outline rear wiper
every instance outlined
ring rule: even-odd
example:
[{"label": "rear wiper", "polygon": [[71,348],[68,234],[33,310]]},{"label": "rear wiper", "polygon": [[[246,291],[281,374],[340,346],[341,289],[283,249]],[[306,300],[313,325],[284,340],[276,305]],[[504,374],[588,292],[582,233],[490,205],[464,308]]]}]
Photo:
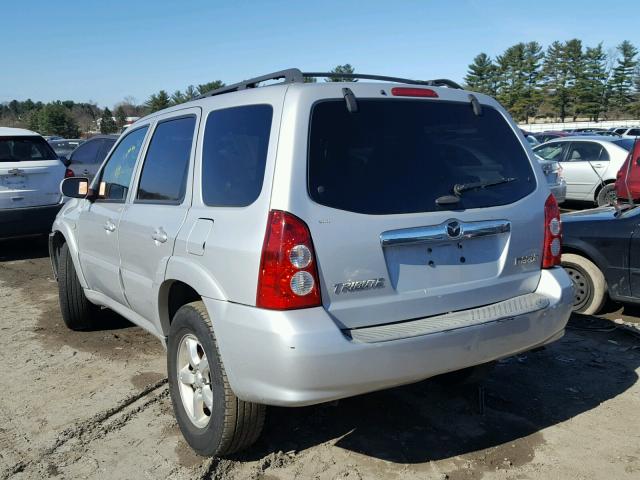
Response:
[{"label": "rear wiper", "polygon": [[453,187],[453,192],[456,196],[460,196],[463,192],[467,191],[480,189],[484,188],[512,182],[518,179],[514,177],[510,177],[508,178],[502,178],[498,179],[479,182],[475,182],[459,184],[455,184]]}]

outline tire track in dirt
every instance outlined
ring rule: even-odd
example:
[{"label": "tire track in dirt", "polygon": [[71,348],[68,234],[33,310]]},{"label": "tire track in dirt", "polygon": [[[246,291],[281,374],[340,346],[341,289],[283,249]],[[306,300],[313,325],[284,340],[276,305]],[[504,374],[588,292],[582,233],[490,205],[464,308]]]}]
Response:
[{"label": "tire track in dirt", "polygon": [[[77,440],[83,450],[92,442],[101,438],[109,433],[120,429],[125,425],[135,416],[168,396],[167,379],[163,379],[148,386],[138,393],[128,396],[111,408],[98,413],[86,420],[77,423],[59,433],[52,445],[41,450],[36,456],[37,460],[19,462],[0,474],[0,480],[7,480],[15,475],[45,465],[49,457],[56,454],[67,443]],[[144,399],[145,400],[134,406],[133,405]]]}]

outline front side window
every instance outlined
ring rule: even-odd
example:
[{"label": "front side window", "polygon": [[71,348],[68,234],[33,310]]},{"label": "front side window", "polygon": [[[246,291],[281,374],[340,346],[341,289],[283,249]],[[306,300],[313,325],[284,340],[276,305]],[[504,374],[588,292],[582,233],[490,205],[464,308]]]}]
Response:
[{"label": "front side window", "polygon": [[190,116],[164,121],[158,124],[154,132],[147,151],[136,197],[137,201],[159,202],[166,203],[180,203],[184,198],[186,187],[188,170],[191,153],[196,120],[195,116]]},{"label": "front side window", "polygon": [[0,138],[0,162],[18,162],[27,161],[50,160],[57,159],[57,156],[50,146],[42,137],[34,136],[13,136],[9,137],[4,137]]},{"label": "front side window", "polygon": [[130,133],[124,137],[113,152],[102,171],[101,177],[98,186],[98,195],[97,200],[106,200],[123,202],[126,198],[131,182],[136,161],[142,146],[148,127],[149,126],[145,126]]},{"label": "front side window", "polygon": [[312,108],[308,153],[308,193],[315,202],[332,208],[367,214],[398,214],[436,211],[451,208],[435,203],[439,198],[453,193],[455,187],[477,183],[498,182],[490,188],[470,188],[463,193],[455,208],[479,208],[512,203],[534,191],[536,182],[526,151],[503,116],[495,109],[485,105],[481,116],[475,115],[468,103],[439,101],[358,99],[358,112],[349,112],[343,100],[320,101]]},{"label": "front side window", "polygon": [[204,203],[210,206],[248,206],[258,198],[262,188],[273,113],[271,105],[250,105],[214,111],[209,114],[205,128],[202,158],[202,189]]}]

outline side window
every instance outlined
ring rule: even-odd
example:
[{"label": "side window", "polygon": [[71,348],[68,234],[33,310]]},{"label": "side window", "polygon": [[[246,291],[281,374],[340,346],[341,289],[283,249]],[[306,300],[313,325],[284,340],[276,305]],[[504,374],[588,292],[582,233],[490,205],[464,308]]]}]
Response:
[{"label": "side window", "polygon": [[610,159],[608,152],[606,148],[602,147],[600,153],[600,155],[598,159],[600,161],[609,161]]},{"label": "side window", "polygon": [[98,184],[98,195],[97,200],[106,200],[123,202],[126,198],[130,185],[135,164],[145,136],[148,127],[146,126],[133,131],[125,136],[115,149],[102,171],[100,180]]},{"label": "side window", "polygon": [[551,144],[545,145],[539,148],[535,149],[535,153],[541,157],[546,160],[561,161],[563,160],[563,151],[566,144],[565,142],[556,142]]},{"label": "side window", "polygon": [[196,118],[192,116],[164,121],[158,124],[154,132],[147,151],[136,197],[137,201],[159,202],[166,203],[180,203],[184,198],[186,188],[187,176],[192,147]]},{"label": "side window", "polygon": [[627,133],[627,135],[636,136],[640,136],[640,129],[636,128],[632,129],[630,129]]},{"label": "side window", "polygon": [[90,140],[79,146],[72,154],[71,157],[71,161],[78,164],[90,164],[96,162],[96,156],[101,144],[101,140]]},{"label": "side window", "polygon": [[583,161],[597,161],[600,157],[602,147],[600,144],[592,142],[572,142],[569,149],[566,161],[574,162]]},{"label": "side window", "polygon": [[101,164],[104,160],[111,149],[115,143],[116,139],[104,139],[101,143],[101,147],[96,160],[98,164]]},{"label": "side window", "polygon": [[211,112],[207,119],[204,136],[202,159],[202,189],[204,203],[210,206],[248,206],[256,200],[262,189],[273,111],[271,105],[252,105],[230,108]]}]

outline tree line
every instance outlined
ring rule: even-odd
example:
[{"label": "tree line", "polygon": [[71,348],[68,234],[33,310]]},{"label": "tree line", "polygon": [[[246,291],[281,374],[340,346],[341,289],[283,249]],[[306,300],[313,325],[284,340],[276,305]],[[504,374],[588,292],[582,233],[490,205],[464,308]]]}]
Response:
[{"label": "tree line", "polygon": [[545,49],[537,42],[519,43],[509,47],[503,53],[492,58],[484,52],[477,55],[469,66],[464,80],[467,88],[496,97],[517,121],[528,122],[538,119],[545,121],[585,120],[618,119],[640,116],[640,63],[638,59],[638,49],[630,42],[625,40],[614,49],[606,52],[601,43],[592,47],[586,46],[578,39],[563,41],[554,41]]},{"label": "tree line", "polygon": [[[190,85],[183,90],[177,90],[171,94],[164,90],[154,93],[142,104],[138,104],[133,97],[128,97],[114,106],[112,110],[107,107],[100,109],[97,104],[89,102],[79,103],[70,100],[45,103],[28,99],[24,101],[14,100],[0,104],[0,126],[27,128],[45,135],[57,135],[67,138],[78,138],[84,133],[94,131],[98,123],[100,132],[106,134],[119,132],[126,123],[127,117],[140,117],[168,107],[184,103],[202,94],[226,85],[220,80],[215,80],[204,84]],[[349,64],[336,66],[331,72],[338,74],[354,73],[354,68]],[[340,77],[329,77],[326,81],[345,81]],[[314,82],[315,78],[304,80]]]}]

